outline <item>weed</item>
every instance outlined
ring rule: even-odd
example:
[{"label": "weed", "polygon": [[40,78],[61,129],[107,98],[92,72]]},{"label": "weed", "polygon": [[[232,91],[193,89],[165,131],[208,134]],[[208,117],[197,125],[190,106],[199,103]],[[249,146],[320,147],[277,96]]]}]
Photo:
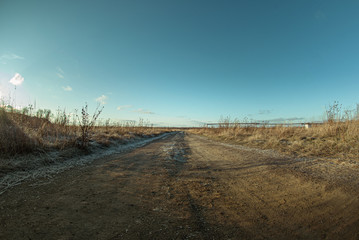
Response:
[{"label": "weed", "polygon": [[95,124],[97,119],[101,113],[104,107],[100,108],[100,105],[97,106],[95,111],[90,120],[90,116],[88,112],[88,107],[87,102],[83,108],[82,106],[81,114],[81,118],[77,115],[81,131],[81,138],[80,147],[85,148],[87,147],[90,139],[90,135],[93,128]]},{"label": "weed", "polygon": [[288,154],[304,157],[335,157],[343,159],[354,159],[359,160],[359,150],[358,146],[359,142],[359,104],[356,110],[346,109],[342,110],[342,105],[336,101],[326,109],[327,120],[320,124],[313,124],[311,128],[307,129],[297,126],[288,126],[282,125],[271,127],[269,125],[253,126],[247,126],[241,125],[231,122],[229,118],[225,118],[221,117],[221,123],[216,127],[208,127],[193,129],[189,131],[203,135],[223,141],[233,142],[239,144],[266,149],[273,149]]}]

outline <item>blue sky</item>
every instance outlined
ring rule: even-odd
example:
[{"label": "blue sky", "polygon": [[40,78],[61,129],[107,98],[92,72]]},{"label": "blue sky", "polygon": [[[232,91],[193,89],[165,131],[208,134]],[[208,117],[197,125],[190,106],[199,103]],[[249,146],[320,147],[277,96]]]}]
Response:
[{"label": "blue sky", "polygon": [[[116,1],[33,1],[0,0],[0,92],[2,99],[11,97],[20,107],[36,101],[37,107],[51,109],[66,108],[68,112],[81,108],[87,101],[92,111],[98,102],[105,105],[101,117],[117,120],[137,120],[142,118],[158,125],[196,126],[204,122],[216,122],[222,116],[260,120],[277,119],[296,119],[300,121],[321,120],[326,106],[338,100],[344,107],[353,108],[359,101],[359,1],[302,0],[282,1],[269,0],[227,1],[195,0],[167,1],[122,0]],[[19,81],[15,92],[15,86],[8,81],[15,78]]]}]

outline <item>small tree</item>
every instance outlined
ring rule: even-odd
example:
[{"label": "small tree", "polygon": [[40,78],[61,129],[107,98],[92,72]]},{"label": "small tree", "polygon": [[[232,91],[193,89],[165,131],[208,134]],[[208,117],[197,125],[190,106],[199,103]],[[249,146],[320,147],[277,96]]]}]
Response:
[{"label": "small tree", "polygon": [[101,113],[104,107],[102,106],[100,109],[100,105],[97,106],[93,115],[91,119],[90,120],[90,116],[88,112],[88,107],[87,102],[83,108],[82,106],[81,114],[81,118],[76,114],[79,124],[81,131],[81,138],[80,147],[83,148],[87,148],[90,139],[90,135],[93,128],[95,124],[97,119]]}]

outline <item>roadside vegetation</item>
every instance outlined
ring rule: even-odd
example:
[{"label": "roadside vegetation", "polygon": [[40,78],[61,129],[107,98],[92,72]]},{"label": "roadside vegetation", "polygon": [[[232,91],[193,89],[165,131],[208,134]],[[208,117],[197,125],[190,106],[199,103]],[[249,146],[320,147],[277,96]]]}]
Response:
[{"label": "roadside vegetation", "polygon": [[98,106],[92,115],[89,113],[87,104],[82,108],[80,112],[68,113],[64,110],[58,109],[54,114],[49,110],[40,109],[35,111],[33,106],[29,106],[20,110],[14,108],[10,105],[0,104],[0,195],[10,188],[27,179],[33,179],[39,177],[48,177],[52,174],[61,172],[69,168],[81,165],[94,159],[106,156],[106,154],[123,149],[129,149],[150,140],[146,139],[169,131],[169,129],[163,128],[155,128],[149,123],[141,119],[138,123],[133,122],[123,123],[116,123],[109,120],[104,120],[98,119],[103,109]]},{"label": "roadside vegetation", "polygon": [[241,125],[239,121],[231,121],[231,118],[222,119],[218,127],[205,127],[190,130],[190,132],[203,135],[221,141],[239,144],[262,149],[273,149],[288,155],[299,157],[314,157],[335,158],[343,160],[350,160],[359,161],[359,106],[354,110],[343,109],[339,102],[335,102],[328,107],[325,114],[327,119],[321,124],[313,124],[310,128],[285,126],[285,124],[272,127],[269,125],[263,125],[258,127]]},{"label": "roadside vegetation", "polygon": [[136,138],[143,138],[153,136],[168,131],[166,128],[155,128],[151,124],[140,119],[139,123],[132,122],[128,123],[118,123],[107,120],[98,120],[103,108],[97,107],[93,115],[89,115],[87,103],[82,109],[80,113],[75,112],[70,114],[63,110],[58,109],[54,114],[49,110],[43,109],[35,110],[31,105],[18,111],[9,105],[0,105],[0,158],[9,157],[29,153],[42,153],[53,150],[63,150],[71,148],[88,150],[93,145],[99,145],[103,147],[107,147],[114,143],[118,144],[125,143]]}]

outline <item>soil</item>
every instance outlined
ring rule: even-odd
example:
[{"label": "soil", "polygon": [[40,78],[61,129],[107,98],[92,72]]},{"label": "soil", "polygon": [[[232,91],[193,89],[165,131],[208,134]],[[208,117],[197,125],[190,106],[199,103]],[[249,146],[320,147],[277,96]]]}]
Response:
[{"label": "soil", "polygon": [[321,159],[292,159],[272,152],[216,142],[196,135],[178,132],[126,153],[115,154],[94,160],[89,165],[73,168],[49,178],[40,178],[25,182],[8,190],[0,196],[0,239],[359,239],[359,193],[357,188],[359,181],[359,166]]}]

